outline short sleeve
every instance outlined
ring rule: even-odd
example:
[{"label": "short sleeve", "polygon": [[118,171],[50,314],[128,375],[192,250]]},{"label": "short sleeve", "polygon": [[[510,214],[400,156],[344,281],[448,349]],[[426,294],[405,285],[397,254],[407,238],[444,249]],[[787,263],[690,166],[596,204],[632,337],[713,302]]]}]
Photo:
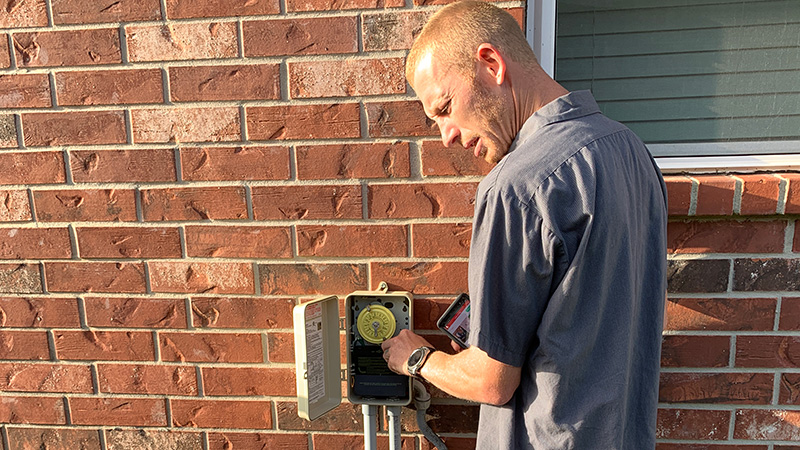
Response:
[{"label": "short sleeve", "polygon": [[542,219],[529,205],[507,194],[490,189],[482,194],[479,190],[475,211],[469,266],[470,293],[472,308],[470,326],[470,345],[475,345],[495,360],[520,368],[530,354],[529,349],[537,345],[536,332],[553,289],[554,270],[553,263],[561,246],[553,233],[543,225]]}]

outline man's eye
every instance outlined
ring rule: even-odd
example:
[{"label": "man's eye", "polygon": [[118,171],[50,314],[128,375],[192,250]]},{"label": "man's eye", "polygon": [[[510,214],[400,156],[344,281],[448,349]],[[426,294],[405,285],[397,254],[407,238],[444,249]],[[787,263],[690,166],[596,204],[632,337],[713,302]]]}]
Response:
[{"label": "man's eye", "polygon": [[441,114],[449,114],[450,112],[451,103],[449,100],[441,109],[440,115]]}]

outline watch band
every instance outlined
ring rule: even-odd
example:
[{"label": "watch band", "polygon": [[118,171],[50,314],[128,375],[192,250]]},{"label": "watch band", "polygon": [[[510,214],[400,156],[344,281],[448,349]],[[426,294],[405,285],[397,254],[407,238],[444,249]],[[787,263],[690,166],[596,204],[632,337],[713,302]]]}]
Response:
[{"label": "watch band", "polygon": [[409,374],[413,377],[420,377],[419,372],[423,366],[426,362],[431,353],[437,350],[430,347],[424,346],[418,348],[413,351],[409,358],[407,362],[407,367]]}]

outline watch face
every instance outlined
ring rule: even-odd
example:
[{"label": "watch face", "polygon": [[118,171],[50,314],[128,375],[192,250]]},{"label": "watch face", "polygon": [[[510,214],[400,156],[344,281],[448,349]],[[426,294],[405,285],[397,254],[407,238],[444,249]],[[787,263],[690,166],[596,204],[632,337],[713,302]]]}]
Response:
[{"label": "watch face", "polygon": [[423,349],[421,348],[417,348],[419,349],[414,350],[410,356],[408,360],[408,365],[411,366],[417,364],[421,358],[423,353]]}]

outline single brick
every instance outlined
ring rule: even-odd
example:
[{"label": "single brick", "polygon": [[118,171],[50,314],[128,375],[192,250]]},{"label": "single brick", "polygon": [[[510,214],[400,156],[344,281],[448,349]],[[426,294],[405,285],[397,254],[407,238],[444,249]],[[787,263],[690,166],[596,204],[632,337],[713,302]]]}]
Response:
[{"label": "single brick", "polygon": [[20,331],[0,330],[0,360],[47,360],[50,358],[49,353],[49,345],[45,331]]},{"label": "single brick", "polygon": [[731,215],[733,212],[733,204],[735,189],[735,181],[732,177],[726,176],[720,176],[704,175],[696,177],[699,184],[697,194],[697,200],[696,215],[700,216],[713,215]]},{"label": "single brick", "polygon": [[779,330],[800,330],[800,298],[796,297],[784,298],[782,299],[780,315]]},{"label": "single brick", "polygon": [[658,409],[656,437],[660,439],[685,439],[709,441],[710,440],[727,440],[730,417],[730,412],[721,410],[662,409]]},{"label": "single brick", "polygon": [[138,149],[136,150],[77,151],[71,152],[71,170],[74,182],[167,182],[176,180],[175,154],[173,149]]},{"label": "single brick", "polygon": [[245,201],[245,191],[243,187],[232,186],[228,187],[173,188],[159,189],[149,189],[141,191],[143,216],[145,221],[202,220],[241,219],[247,219],[247,207]]},{"label": "single brick", "polygon": [[776,212],[780,188],[780,179],[774,175],[760,174],[758,175],[740,175],[737,177],[743,180],[743,186],[740,215],[764,215],[775,214]]},{"label": "single brick", "polygon": [[0,153],[0,165],[3,169],[0,173],[0,184],[37,184],[64,183],[66,179],[63,153],[59,151],[39,151],[35,152],[6,152]]},{"label": "single brick", "polygon": [[346,293],[367,288],[367,279],[366,266],[358,264],[259,264],[261,292],[267,295],[305,295],[339,293]]},{"label": "single brick", "polygon": [[796,368],[800,367],[800,338],[789,336],[738,336],[736,344],[736,353],[735,366],[740,367],[783,367]]},{"label": "single brick", "polygon": [[794,173],[787,173],[785,174],[781,174],[781,178],[787,180],[787,196],[784,213],[788,214],[796,214],[800,213],[800,174]]},{"label": "single brick", "polygon": [[31,397],[17,397],[8,395],[4,395],[3,400],[0,404],[0,422],[7,424],[32,424],[55,425],[66,425],[66,416],[64,406],[64,402],[62,397],[45,397],[41,396]]},{"label": "single brick", "polygon": [[252,100],[280,99],[280,73],[278,64],[252,64],[248,65],[200,66],[169,67],[170,93],[173,101],[177,101]]},{"label": "single brick", "polygon": [[44,392],[53,393],[93,393],[91,369],[88,365],[46,364],[14,363],[0,363],[0,390],[6,392],[10,391],[40,393]]},{"label": "single brick", "polygon": [[71,259],[72,253],[68,228],[7,228],[0,230],[0,259]]},{"label": "single brick", "polygon": [[9,48],[7,44],[7,34],[0,33],[0,68],[6,68],[10,66],[10,55]]},{"label": "single brick", "polygon": [[797,291],[800,287],[800,259],[779,259],[735,259],[734,264],[734,291]]},{"label": "single brick", "polygon": [[158,0],[77,0],[52,0],[53,20],[55,24],[76,24],[125,22],[155,20],[161,19],[161,8]]},{"label": "single brick", "polygon": [[366,104],[366,113],[369,126],[369,137],[430,136],[439,136],[439,131],[435,123],[425,115],[422,105],[419,101],[392,101],[394,102],[371,103]]},{"label": "single brick", "polygon": [[413,246],[413,253],[415,257],[468,257],[471,243],[471,237],[472,227],[471,223],[433,223],[429,224],[412,224]]},{"label": "single brick", "polygon": [[229,17],[233,16],[235,17],[277,14],[280,12],[279,0],[250,0],[243,2],[231,2],[223,0],[208,0],[201,2],[188,2],[177,0],[166,0],[167,16],[172,19],[181,18]]},{"label": "single brick", "polygon": [[246,400],[238,401],[210,400],[186,400],[170,399],[173,421],[172,425],[176,427],[230,428],[247,429],[269,429],[273,427],[272,410],[272,401],[250,401]]},{"label": "single brick", "polygon": [[151,262],[149,265],[152,290],[156,292],[197,293],[254,294],[254,276],[252,263],[199,263],[169,262]]},{"label": "single brick", "polygon": [[287,180],[290,176],[290,157],[289,148],[285,146],[242,146],[233,147],[180,148],[180,152],[182,163],[182,179],[189,181],[230,181],[253,180]]},{"label": "single brick", "polygon": [[198,392],[196,372],[195,368],[191,366],[159,365],[160,366],[127,364],[98,364],[98,371],[99,391],[103,393],[128,394],[188,395],[196,396]]},{"label": "single brick", "polygon": [[114,430],[106,430],[106,446],[107,450],[129,450],[133,449],[142,450],[190,450],[203,448],[201,432],[180,432],[169,430],[150,430],[146,429],[130,430],[124,430],[116,429]]},{"label": "single brick", "polygon": [[455,298],[449,296],[444,298],[414,298],[414,314],[413,321],[415,330],[437,330],[437,321],[451,304]]},{"label": "single brick", "polygon": [[11,28],[42,27],[48,25],[46,0],[30,0],[28,1],[17,1],[9,2],[2,8],[6,11],[0,16],[0,28]]},{"label": "single brick", "polygon": [[[367,178],[406,178],[410,176],[410,151],[408,143],[343,144],[304,146],[296,146],[298,179],[344,179]],[[319,163],[326,160],[326,164]]]},{"label": "single brick", "polygon": [[433,10],[418,10],[406,12],[376,13],[362,13],[362,35],[365,51],[405,50],[410,49],[414,39],[419,33],[424,25],[433,13]]},{"label": "single brick", "polygon": [[161,70],[157,69],[137,69],[133,70],[77,71],[60,72],[56,73],[56,89],[59,105],[102,105],[160,103],[164,101],[163,94]]},{"label": "single brick", "polygon": [[10,445],[10,449],[19,450],[35,449],[62,450],[72,450],[76,449],[85,450],[101,450],[99,432],[96,430],[64,428],[8,428],[8,437]]},{"label": "single brick", "polygon": [[119,32],[117,28],[53,31],[30,33],[17,33],[13,35],[17,64],[21,67],[66,66],[77,66],[118,64],[122,62],[119,37]]},{"label": "single brick", "polygon": [[354,53],[358,52],[357,33],[357,18],[353,16],[342,16],[322,18],[304,18],[277,20],[243,21],[243,32],[244,52],[246,57]]},{"label": "single brick", "polygon": [[770,404],[772,396],[773,375],[765,373],[662,373],[660,377],[659,401],[669,403],[703,403],[726,404]]},{"label": "single brick", "polygon": [[225,368],[203,367],[202,372],[205,394],[211,396],[296,396],[294,369],[282,368]]},{"label": "single brick", "polygon": [[264,359],[260,334],[250,333],[228,333],[224,334],[199,332],[200,333],[163,333],[159,335],[162,360],[167,361],[192,362],[256,363],[261,363]]},{"label": "single brick", "polygon": [[90,190],[46,190],[33,192],[36,216],[39,221],[50,222],[70,222],[93,221],[111,222],[116,221],[130,222],[137,221],[134,191],[123,189],[95,189]]},{"label": "single brick", "polygon": [[682,222],[669,222],[668,227],[668,239],[667,246],[668,252],[680,254],[685,253],[782,253],[783,249],[787,223],[783,221],[758,222],[750,221],[702,221],[684,221]]},{"label": "single brick", "polygon": [[779,404],[790,404],[795,405],[800,404],[800,374],[794,373],[784,373],[780,375],[780,391]]},{"label": "single brick", "polygon": [[408,291],[418,295],[447,294],[453,295],[468,291],[467,280],[467,262],[408,262],[388,263],[372,262],[370,268],[372,283],[377,286],[378,282],[383,281],[389,284],[391,290]]},{"label": "single brick", "polygon": [[151,333],[144,331],[128,332],[85,330],[61,330],[54,332],[57,357],[62,360],[111,361],[153,361],[155,358],[153,337]]},{"label": "single brick", "polygon": [[313,421],[304,420],[297,415],[297,402],[276,402],[277,412],[277,419],[281,430],[327,431],[334,430],[341,432],[358,432],[363,430],[363,418],[361,405],[356,405],[344,402],[321,417]]},{"label": "single brick", "polygon": [[449,147],[445,147],[441,140],[433,141],[427,140],[422,143],[421,149],[422,173],[425,176],[454,176],[487,175],[494,165],[487,163],[483,158],[476,158],[471,150],[465,150],[460,144]]},{"label": "single brick", "polygon": [[408,232],[406,226],[390,225],[378,225],[364,226],[360,225],[344,226],[335,226],[316,225],[312,226],[298,226],[296,231],[299,256],[318,257],[375,257],[408,256]]},{"label": "single brick", "polygon": [[691,203],[692,179],[682,176],[665,176],[664,179],[666,185],[668,197],[668,215],[674,215],[684,216],[689,214]]},{"label": "single brick", "polygon": [[89,297],[84,299],[88,327],[105,327],[164,328],[187,328],[187,322],[186,311],[183,299],[135,298],[117,298]]},{"label": "single brick", "polygon": [[354,185],[341,185],[325,186],[313,185],[305,186],[275,186],[253,187],[252,192],[253,213],[256,220],[290,220],[313,219],[362,219],[362,199],[360,186]]},{"label": "single brick", "polygon": [[[267,333],[268,359],[271,363],[295,363],[295,358],[294,337],[293,333]],[[346,361],[346,357],[339,360],[341,361]]]},{"label": "single brick", "polygon": [[180,108],[158,109],[141,109],[132,111],[132,126],[134,143],[172,143],[197,142],[237,141],[241,139],[239,108],[235,107],[216,107],[212,108]]},{"label": "single brick", "polygon": [[291,258],[292,254],[290,229],[286,227],[222,226],[186,226],[185,233],[187,256],[194,257],[256,258]]},{"label": "single brick", "polygon": [[52,292],[75,292],[144,293],[145,289],[144,268],[142,263],[85,262],[71,262],[57,263],[45,263],[45,273],[48,290]]},{"label": "single brick", "polygon": [[13,297],[1,296],[0,301],[0,309],[2,316],[0,326],[26,328],[76,328],[80,326],[77,298],[39,297]]},{"label": "single brick", "polygon": [[383,8],[396,8],[404,6],[403,0],[388,0],[384,1],[374,0],[346,0],[334,4],[328,1],[316,0],[287,0],[287,10],[291,12],[304,11],[323,11],[336,10],[359,9],[366,9],[370,8],[374,9]]},{"label": "single brick", "polygon": [[165,399],[145,398],[116,398],[70,398],[69,401],[72,423],[76,425],[117,426],[167,426]]},{"label": "single brick", "polygon": [[696,292],[700,293],[723,292],[727,290],[731,264],[729,260],[669,260],[667,270],[668,292],[679,293]]},{"label": "single brick", "polygon": [[359,138],[361,134],[359,106],[356,102],[344,104],[314,105],[298,105],[251,107],[246,108],[247,125],[249,138],[253,140],[321,139]]},{"label": "single brick", "polygon": [[180,237],[177,228],[113,227],[115,228],[78,228],[77,233],[78,247],[82,258],[175,258],[182,257]]},{"label": "single brick", "polygon": [[292,328],[292,313],[295,302],[290,298],[245,298],[221,297],[217,298],[192,298],[192,310],[195,327],[212,328],[246,328],[259,329]]},{"label": "single brick", "polygon": [[49,108],[51,105],[49,77],[45,74],[13,74],[0,77],[0,108]]},{"label": "single brick", "polygon": [[668,298],[666,305],[664,329],[671,330],[742,331],[768,331],[773,329],[777,303],[776,299],[761,298]]},{"label": "single brick", "polygon": [[128,50],[130,60],[135,62],[154,61],[190,60],[232,58],[238,55],[236,23],[230,22],[221,23],[212,22],[210,23],[172,23],[164,25],[130,25],[126,27]]},{"label": "single brick", "polygon": [[256,448],[290,450],[308,450],[308,436],[303,434],[265,433],[236,433],[232,432],[216,433],[208,432],[209,450],[224,450],[244,448]]},{"label": "single brick", "polygon": [[369,186],[369,215],[370,219],[389,218],[431,218],[454,217],[471,217],[474,212],[474,205],[477,183],[447,183],[425,184],[414,184],[390,185],[386,184]]},{"label": "single brick", "polygon": [[13,263],[9,264],[0,264],[0,293],[43,293],[42,281],[38,264],[28,264]]},{"label": "single brick", "polygon": [[729,361],[730,347],[730,338],[726,336],[703,336],[669,335],[662,338],[661,367],[726,367]]},{"label": "single brick", "polygon": [[29,221],[32,219],[29,199],[27,191],[23,190],[0,190],[0,222],[16,222]]},{"label": "single brick", "polygon": [[[17,147],[18,143],[16,125],[16,121],[14,115],[8,114],[0,114],[0,148],[6,148]],[[0,35],[0,39],[2,39],[2,35]],[[0,49],[1,47],[2,43],[0,43]]]},{"label": "single brick", "polygon": [[26,145],[31,146],[93,145],[98,144],[123,144],[127,142],[123,111],[71,111],[69,112],[39,113],[30,113],[22,114],[22,120],[24,131],[24,140]]},{"label": "single brick", "polygon": [[292,62],[288,64],[289,91],[292,98],[346,97],[405,93],[406,82],[403,73],[404,61],[399,57],[389,59],[358,59]]},{"label": "single brick", "polygon": [[789,441],[800,441],[800,411],[772,410],[736,410],[735,423],[733,439],[762,440]]}]

